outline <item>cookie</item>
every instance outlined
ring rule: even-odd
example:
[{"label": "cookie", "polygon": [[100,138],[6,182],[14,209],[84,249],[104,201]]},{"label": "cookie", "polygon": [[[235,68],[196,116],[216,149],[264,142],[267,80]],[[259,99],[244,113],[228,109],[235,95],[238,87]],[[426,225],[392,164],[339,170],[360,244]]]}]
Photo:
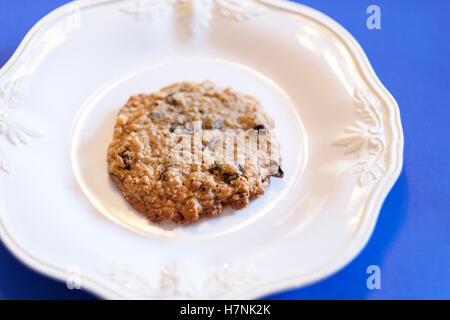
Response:
[{"label": "cookie", "polygon": [[107,156],[108,172],[113,182],[122,192],[124,197],[134,208],[143,213],[153,222],[165,222],[172,221],[179,224],[187,224],[197,221],[200,217],[216,217],[228,204],[235,210],[245,208],[250,200],[262,196],[269,184],[271,176],[283,177],[284,173],[280,166],[279,143],[274,130],[274,122],[261,109],[260,103],[253,97],[241,94],[229,88],[222,89],[210,82],[196,83],[183,82],[166,87],[155,93],[132,96],[118,114],[114,130],[113,139],[108,148]]}]

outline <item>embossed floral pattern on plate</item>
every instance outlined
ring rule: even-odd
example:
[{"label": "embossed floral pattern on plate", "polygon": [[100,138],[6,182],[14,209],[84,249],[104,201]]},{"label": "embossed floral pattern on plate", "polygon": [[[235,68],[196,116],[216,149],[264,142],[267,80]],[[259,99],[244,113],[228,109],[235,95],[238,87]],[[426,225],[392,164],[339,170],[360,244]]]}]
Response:
[{"label": "embossed floral pattern on plate", "polygon": [[105,277],[116,287],[123,291],[127,291],[133,294],[151,299],[173,299],[174,297],[186,299],[217,298],[223,297],[229,294],[234,290],[244,287],[258,280],[258,273],[255,268],[247,266],[240,266],[232,264],[226,264],[216,267],[210,267],[200,272],[196,267],[191,264],[180,262],[174,262],[165,266],[158,275],[158,280],[154,284],[146,278],[145,275],[140,275],[126,267],[116,265],[97,270],[101,275]]},{"label": "embossed floral pattern on plate", "polygon": [[214,10],[218,10],[222,16],[230,18],[239,21],[253,18],[265,11],[262,7],[252,0],[134,0],[130,3],[125,5],[120,8],[123,13],[130,15],[137,19],[145,18],[151,20],[156,19],[166,14],[171,10],[178,20],[184,24],[187,30],[192,33],[196,33],[208,27],[211,21]]},{"label": "embossed floral pattern on plate", "polygon": [[[39,137],[43,135],[26,117],[23,111],[20,107],[23,103],[21,98],[25,84],[20,78],[15,80],[10,80],[4,83],[0,84],[0,135],[12,145],[27,144],[30,142],[30,137]],[[10,173],[13,168],[13,161],[10,156],[11,152],[5,145],[5,141],[0,141],[0,168],[5,172]]]},{"label": "embossed floral pattern on plate", "polygon": [[345,153],[355,153],[358,155],[357,166],[355,172],[358,176],[358,185],[363,186],[377,179],[386,169],[386,135],[384,125],[384,113],[378,100],[372,95],[365,91],[355,90],[354,96],[354,100],[356,104],[356,111],[361,120],[356,121],[351,125],[344,128],[344,134],[334,140],[333,144],[345,146]]}]

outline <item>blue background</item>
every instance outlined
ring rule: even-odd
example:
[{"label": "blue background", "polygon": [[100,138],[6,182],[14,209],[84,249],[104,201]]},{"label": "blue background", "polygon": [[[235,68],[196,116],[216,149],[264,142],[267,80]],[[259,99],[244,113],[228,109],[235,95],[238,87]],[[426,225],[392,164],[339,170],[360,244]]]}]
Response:
[{"label": "blue background", "polygon": [[[307,287],[276,294],[267,298],[280,299],[450,299],[450,238],[449,173],[450,71],[449,0],[420,1],[382,0],[302,0],[297,1],[322,11],[344,26],[360,43],[381,80],[396,99],[400,108],[405,137],[404,167],[400,177],[384,203],[378,222],[369,243],[356,259],[345,268],[329,278]],[[95,297],[81,290],[68,290],[65,285],[31,271],[10,254],[4,246],[0,243],[0,299],[90,299]],[[8,60],[26,33],[42,17],[68,0],[0,0],[0,67]],[[379,5],[382,13],[381,30],[370,30],[366,28],[366,8],[372,4]],[[378,265],[381,269],[381,290],[369,290],[366,286],[366,270],[369,265]]]}]

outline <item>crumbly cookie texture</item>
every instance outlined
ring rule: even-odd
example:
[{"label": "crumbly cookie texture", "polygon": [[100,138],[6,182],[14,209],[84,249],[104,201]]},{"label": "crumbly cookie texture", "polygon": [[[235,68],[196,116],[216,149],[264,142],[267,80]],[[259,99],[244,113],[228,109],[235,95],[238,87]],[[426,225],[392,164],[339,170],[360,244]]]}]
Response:
[{"label": "crumbly cookie texture", "polygon": [[[236,92],[229,88],[218,88],[212,82],[195,83],[183,82],[166,87],[155,93],[132,96],[118,114],[112,141],[107,152],[108,172],[113,182],[122,192],[127,201],[135,208],[146,215],[152,222],[164,222],[171,221],[181,224],[196,222],[199,218],[217,216],[225,206],[229,205],[236,210],[246,207],[251,199],[261,197],[270,182],[270,176],[283,177],[283,172],[280,166],[280,158],[258,147],[263,144],[264,137],[270,134],[271,138],[265,140],[268,147],[277,146],[278,142],[272,134],[274,123],[266,114],[261,111],[260,103],[253,97]],[[256,150],[251,149],[247,138],[238,135],[231,145],[237,146],[239,139],[244,139],[245,150],[253,150],[243,157],[232,151],[227,158],[223,156],[230,149],[221,148],[228,128],[238,132],[244,131],[256,134],[258,141]],[[189,140],[187,149],[179,148],[187,138],[191,138],[198,133],[202,133],[198,141],[200,147],[192,148]],[[198,161],[198,150],[201,150],[201,160]],[[194,157],[197,161],[185,161]],[[195,126],[200,123],[201,128]]]}]

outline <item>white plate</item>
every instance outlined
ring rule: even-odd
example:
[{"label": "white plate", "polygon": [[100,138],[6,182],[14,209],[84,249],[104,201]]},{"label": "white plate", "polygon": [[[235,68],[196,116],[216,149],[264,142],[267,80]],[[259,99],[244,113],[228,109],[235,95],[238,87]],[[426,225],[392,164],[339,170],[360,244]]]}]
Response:
[{"label": "white plate", "polygon": [[[290,2],[270,0],[259,1],[209,0],[179,1],[154,0],[128,1],[87,0],[73,2],[56,10],[41,20],[28,34],[13,57],[0,71],[0,167],[4,170],[0,182],[0,236],[12,252],[32,268],[76,286],[81,279],[81,286],[105,298],[255,298],[280,290],[304,285],[323,278],[343,267],[363,248],[373,230],[382,202],[398,176],[402,165],[403,137],[397,104],[377,78],[359,45],[341,26],[317,11]],[[105,150],[111,138],[115,115],[130,95],[156,90],[175,81],[207,79],[259,97],[266,112],[274,118],[280,135],[285,179],[273,179],[265,195],[240,212],[226,210],[221,216],[188,226],[161,226],[150,223],[131,208],[109,181],[106,171]]]}]

